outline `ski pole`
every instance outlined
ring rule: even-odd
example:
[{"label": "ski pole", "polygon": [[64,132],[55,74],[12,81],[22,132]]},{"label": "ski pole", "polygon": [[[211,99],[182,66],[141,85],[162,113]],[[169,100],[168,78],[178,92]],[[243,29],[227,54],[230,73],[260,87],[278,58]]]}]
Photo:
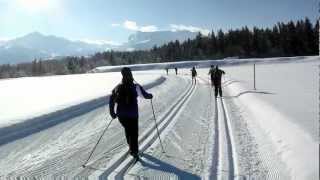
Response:
[{"label": "ski pole", "polygon": [[108,124],[107,127],[106,127],[101,135],[98,140],[91,152],[88,158],[82,166],[84,168],[85,168],[87,163],[90,159],[97,146],[105,133],[109,127],[110,125],[113,120],[112,118],[111,120]]},{"label": "ski pole", "polygon": [[211,96],[212,86],[212,82],[210,78],[210,76],[208,76],[209,92],[210,94],[210,101],[212,96],[212,94]]},{"label": "ski pole", "polygon": [[163,147],[159,132],[158,126],[156,120],[156,118],[153,105],[152,98],[151,101],[151,108],[152,106],[153,115],[156,127],[158,136],[162,150],[163,153],[165,153],[165,151]]}]

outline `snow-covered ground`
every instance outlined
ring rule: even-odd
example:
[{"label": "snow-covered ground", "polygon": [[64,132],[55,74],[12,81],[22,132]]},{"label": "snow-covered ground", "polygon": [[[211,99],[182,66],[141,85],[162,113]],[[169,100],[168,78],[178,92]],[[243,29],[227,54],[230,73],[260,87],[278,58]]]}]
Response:
[{"label": "snow-covered ground", "polygon": [[[165,154],[163,153],[157,135],[150,102],[145,100],[139,101],[140,116],[139,133],[143,161],[132,167],[122,128],[116,119],[112,123],[85,168],[81,167],[107,124],[111,119],[108,114],[106,99],[111,90],[120,80],[120,73],[107,73],[5,80],[0,82],[1,113],[0,122],[0,137],[3,141],[0,147],[0,177],[17,176],[44,178],[61,177],[88,177],[92,179],[100,178],[133,179],[240,179],[248,178],[263,179],[317,179],[319,172],[318,152],[319,136],[319,57],[296,57],[286,58],[252,59],[178,63],[180,68],[178,77],[171,72],[168,77],[163,70],[145,70],[149,69],[161,69],[167,66],[173,66],[172,63],[135,66],[141,71],[134,73],[136,80],[145,86],[154,96],[155,113]],[[208,68],[198,69],[199,78],[196,86],[191,86],[190,75],[190,65],[201,67],[210,66],[214,62],[224,66],[220,67],[227,72],[223,84],[225,97],[215,99],[208,80]],[[4,135],[13,130],[11,124],[24,124],[18,128],[22,131],[34,125],[37,129],[13,138]],[[252,79],[252,62],[258,63],[256,66],[257,90],[253,90]],[[94,71],[113,71],[117,70],[104,67]],[[39,129],[36,124],[49,123]],[[43,121],[33,121],[38,118]]]},{"label": "snow-covered ground", "polygon": [[[106,74],[102,73],[103,74],[93,74],[71,75],[60,76],[38,77],[31,77],[12,79],[0,81],[0,115],[0,127],[11,125],[32,118],[60,110],[98,98],[103,97],[109,94],[114,86],[122,79],[119,73],[110,73]],[[142,74],[135,76],[135,79],[143,85],[150,83],[160,78],[160,75],[151,75]]]},{"label": "snow-covered ground", "polygon": [[[300,63],[270,64],[266,64],[256,65],[256,84],[257,92],[261,92],[261,98],[268,103],[272,104],[279,111],[285,114],[293,122],[298,125],[316,141],[318,141],[319,132],[318,131],[319,124],[318,120],[319,104],[319,68],[320,63],[315,61]],[[229,73],[226,77],[229,77],[241,82],[233,83],[239,85],[237,88],[241,88],[249,90],[253,90],[253,66],[251,65],[245,66],[229,67],[224,69]],[[244,90],[238,89],[240,93]]]},{"label": "snow-covered ground", "polygon": [[239,102],[241,107],[242,115],[249,115],[244,119],[255,121],[250,123],[252,125],[251,129],[262,129],[267,138],[272,139],[272,144],[279,158],[285,163],[290,175],[296,179],[317,179],[319,171],[319,97],[319,69],[320,61],[311,61],[313,62],[257,65],[256,68],[256,91],[252,91],[253,87],[253,66],[245,66],[225,68],[228,74],[229,82],[227,91],[230,98],[235,97]]}]

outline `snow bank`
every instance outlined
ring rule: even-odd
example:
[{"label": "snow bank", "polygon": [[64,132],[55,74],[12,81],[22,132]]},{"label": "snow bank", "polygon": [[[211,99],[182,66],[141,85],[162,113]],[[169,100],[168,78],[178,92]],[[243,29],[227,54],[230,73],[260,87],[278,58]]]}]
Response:
[{"label": "snow bank", "polygon": [[[319,97],[319,84],[317,83],[319,79],[319,73],[320,57],[317,61],[309,62],[294,61],[293,63],[288,63],[276,64],[272,63],[268,64],[261,64],[256,66],[256,86],[258,90],[262,90],[272,94],[260,96],[263,100],[277,107],[277,110],[284,114],[294,123],[298,125],[307,133],[311,135],[314,140],[319,141],[319,110],[318,106],[319,102],[318,95]],[[253,89],[253,65],[242,65],[240,66],[235,66],[222,68],[227,72],[227,76],[233,78],[246,88]]]},{"label": "snow bank", "polygon": [[[93,74],[71,75],[60,76],[40,77],[32,77],[12,79],[0,81],[0,127],[6,127],[12,125],[37,117],[74,106],[83,103],[99,98],[107,96],[118,82],[122,79],[120,73],[103,73],[101,74]],[[146,85],[157,82],[161,77],[160,73],[151,75],[141,74],[134,75],[136,80],[143,85]]]},{"label": "snow bank", "polygon": [[241,59],[235,59],[229,58],[217,60],[205,60],[199,61],[189,60],[177,62],[158,63],[142,64],[127,65],[111,66],[104,66],[98,67],[92,70],[91,72],[112,72],[119,71],[123,66],[129,67],[133,70],[137,71],[146,70],[162,69],[169,68],[175,68],[173,67],[182,68],[189,68],[193,66],[195,66],[199,68],[210,67],[212,64],[217,65],[222,65],[226,66],[243,64],[260,63],[269,63],[271,62],[276,63],[280,63],[296,61],[312,61],[316,60],[318,56],[302,56],[300,57],[287,57],[267,58],[263,58]]},{"label": "snow bank", "polygon": [[[319,150],[318,143],[298,126],[290,121],[289,118],[280,112],[272,105],[262,100],[259,96],[259,92],[252,92],[242,86],[239,83],[235,82],[233,83],[228,83],[227,90],[228,94],[232,97],[236,97],[251,117],[247,117],[255,121],[258,126],[269,136],[274,144],[276,152],[284,163],[285,163],[293,179],[317,179],[319,171]],[[261,95],[266,92],[260,92]]]}]

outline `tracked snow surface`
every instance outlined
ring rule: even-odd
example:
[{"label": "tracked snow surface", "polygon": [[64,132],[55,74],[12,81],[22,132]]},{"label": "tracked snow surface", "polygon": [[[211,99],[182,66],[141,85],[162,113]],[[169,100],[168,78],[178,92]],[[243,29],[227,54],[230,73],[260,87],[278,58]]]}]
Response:
[{"label": "tracked snow surface", "polygon": [[[190,61],[174,63],[143,65],[132,65],[135,79],[154,95],[153,101],[156,119],[155,121],[149,100],[139,99],[139,145],[141,160],[135,164],[129,154],[122,127],[117,119],[113,120],[86,166],[82,167],[106,126],[111,120],[108,111],[108,99],[111,89],[122,79],[118,70],[122,67],[100,67],[88,74],[78,75],[10,79],[0,81],[0,179],[12,178],[25,179],[199,179],[309,179],[318,179],[319,169],[319,82],[320,57],[306,57],[255,59],[230,59],[210,61]],[[208,66],[218,64],[226,73],[223,79],[223,97],[216,99],[208,77]],[[191,85],[190,70],[191,66],[196,66],[198,72],[197,85]],[[165,67],[180,67],[177,76],[171,68],[168,76],[163,69]],[[253,63],[256,63],[256,89],[253,88]]]}]

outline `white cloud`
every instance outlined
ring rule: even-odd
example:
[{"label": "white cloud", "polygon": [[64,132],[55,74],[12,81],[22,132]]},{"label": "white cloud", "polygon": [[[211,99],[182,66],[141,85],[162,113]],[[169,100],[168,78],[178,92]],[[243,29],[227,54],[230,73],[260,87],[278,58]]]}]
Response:
[{"label": "white cloud", "polygon": [[[135,31],[148,32],[152,32],[159,31],[159,29],[158,27],[154,25],[150,25],[140,26],[137,22],[128,20],[125,20],[122,24],[116,23],[111,24],[112,27],[121,27],[130,30]],[[192,26],[185,25],[179,24],[170,24],[170,30],[173,31],[186,31],[195,32],[199,32],[204,35],[208,35],[210,32],[210,30],[203,28]]]},{"label": "white cloud", "polygon": [[130,30],[134,31],[149,32],[153,32],[158,31],[158,27],[154,25],[139,26],[135,21],[125,20],[122,24],[114,23],[110,25],[113,27],[120,27]]},{"label": "white cloud", "polygon": [[111,24],[112,27],[116,27],[121,26],[121,24],[115,23]]},{"label": "white cloud", "polygon": [[144,26],[140,27],[140,31],[145,32],[153,32],[158,31],[158,28],[157,27],[153,25],[148,25],[150,26]]},{"label": "white cloud", "polygon": [[199,32],[204,35],[207,35],[211,32],[207,29],[193,26],[189,26],[180,24],[181,25],[174,24],[170,24],[171,31],[186,31],[195,32]]},{"label": "white cloud", "polygon": [[136,22],[127,20],[123,23],[123,26],[127,29],[131,30],[138,31],[139,29]]}]

